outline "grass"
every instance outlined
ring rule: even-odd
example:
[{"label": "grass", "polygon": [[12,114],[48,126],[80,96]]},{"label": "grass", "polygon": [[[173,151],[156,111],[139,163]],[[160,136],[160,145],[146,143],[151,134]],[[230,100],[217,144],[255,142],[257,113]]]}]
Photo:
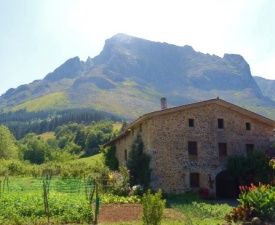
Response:
[{"label": "grass", "polygon": [[25,109],[28,111],[35,111],[44,110],[52,108],[58,109],[59,108],[64,108],[64,106],[68,105],[68,98],[65,92],[58,92],[54,93],[47,95],[34,99],[28,101],[18,105],[12,108],[12,111],[16,111],[21,109]]},{"label": "grass", "polygon": [[[9,181],[9,185],[11,193],[2,192],[4,185],[4,177],[0,178],[2,186],[0,186],[0,208],[4,207],[0,212],[0,224],[20,224],[12,220],[15,219],[22,222],[21,224],[32,224],[28,221],[45,221],[45,216],[43,212],[43,207],[34,205],[35,201],[40,203],[38,204],[43,206],[42,191],[42,179],[38,179],[21,177],[10,177]],[[179,218],[169,217],[163,219],[162,225],[221,225],[224,221],[224,215],[228,213],[232,208],[226,204],[217,204],[211,201],[202,201],[196,193],[191,192],[183,195],[163,195],[167,200],[167,208],[171,208],[180,213],[183,217]],[[57,179],[53,178],[50,184],[54,186],[50,190],[50,196],[52,203],[51,210],[55,210],[57,214],[52,216],[52,221],[72,221],[77,220],[83,222],[82,224],[85,224],[85,215],[87,215],[87,206],[83,187],[84,183],[82,179]],[[78,159],[68,162],[69,167],[79,167],[83,164],[87,164],[97,166],[102,162],[102,154],[98,154],[90,157]],[[101,194],[102,203],[114,202],[117,201],[121,202],[123,198],[116,196],[105,196]],[[136,221],[134,222],[98,223],[102,225],[142,225],[142,221]],[[15,217],[7,217],[10,219],[4,223],[4,218],[12,212]],[[31,212],[30,217],[26,216],[21,219],[21,215],[29,214]],[[58,213],[61,209],[65,213],[58,215]],[[84,213],[79,218],[78,211]],[[68,213],[66,207],[70,207]],[[42,215],[39,219],[37,215]],[[8,188],[6,183],[5,190]],[[124,200],[125,203],[130,201]],[[74,219],[71,215],[75,215]],[[5,206],[1,205],[2,204],[6,204]],[[19,210],[19,212],[14,211]]]},{"label": "grass", "polygon": [[40,137],[46,141],[46,140],[55,138],[55,132],[48,132],[44,133],[37,136]]},{"label": "grass", "polygon": [[120,131],[122,127],[122,123],[117,123],[119,122],[113,124],[113,130],[116,131]]},{"label": "grass", "polygon": [[103,158],[102,159],[103,155],[100,153],[89,157],[81,158],[71,161],[68,163],[73,165],[75,164],[84,163],[89,165],[92,166],[96,165],[97,163],[101,163]]}]

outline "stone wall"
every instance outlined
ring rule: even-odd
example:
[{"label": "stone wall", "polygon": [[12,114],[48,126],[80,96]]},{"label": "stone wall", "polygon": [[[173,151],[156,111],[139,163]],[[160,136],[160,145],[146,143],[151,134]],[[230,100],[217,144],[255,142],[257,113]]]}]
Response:
[{"label": "stone wall", "polygon": [[[151,185],[153,189],[157,189],[161,188],[164,192],[183,192],[190,189],[190,173],[199,173],[199,187],[211,187],[213,193],[215,193],[215,187],[211,185],[209,181],[215,180],[217,174],[226,168],[227,156],[221,157],[219,155],[218,143],[227,143],[227,155],[236,154],[246,154],[246,144],[253,144],[255,149],[261,150],[269,147],[270,143],[270,138],[273,137],[273,127],[257,121],[232,110],[216,104],[210,104],[171,113],[165,113],[143,120],[132,129],[128,136],[120,140],[116,143],[117,149],[117,157],[121,165],[125,164],[125,150],[129,153],[133,141],[136,136],[137,132],[141,132],[146,151],[152,156],[151,162],[152,174]],[[190,156],[188,150],[188,141],[197,142],[197,156]],[[225,128],[221,129],[217,128],[217,119],[223,119]],[[194,119],[194,127],[189,127],[189,119]],[[246,130],[246,123],[250,123],[250,130]]]}]

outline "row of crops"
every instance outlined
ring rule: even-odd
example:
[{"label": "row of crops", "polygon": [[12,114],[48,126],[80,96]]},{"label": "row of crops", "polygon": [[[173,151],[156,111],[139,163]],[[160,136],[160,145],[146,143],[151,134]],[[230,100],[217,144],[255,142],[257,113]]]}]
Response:
[{"label": "row of crops", "polygon": [[0,224],[44,224],[77,223],[81,223],[85,222],[89,223],[94,220],[96,212],[98,214],[98,208],[96,192],[97,182],[94,180],[82,178],[83,179],[70,178],[48,177],[43,177],[38,179],[30,178],[11,178],[5,177],[0,180]]},{"label": "row of crops", "polygon": [[49,190],[67,193],[84,193],[86,192],[88,187],[90,187],[95,184],[95,180],[82,178],[73,178],[47,177],[35,178],[37,179],[31,178],[13,178],[6,177],[1,180],[0,181],[0,186],[1,188],[0,193],[3,192],[28,192],[38,190],[42,188],[43,188],[43,182],[47,182]]}]

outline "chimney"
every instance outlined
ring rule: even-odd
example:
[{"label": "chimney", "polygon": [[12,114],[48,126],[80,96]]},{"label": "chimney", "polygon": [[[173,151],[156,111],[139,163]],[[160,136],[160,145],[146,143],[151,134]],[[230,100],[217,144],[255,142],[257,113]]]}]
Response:
[{"label": "chimney", "polygon": [[167,109],[167,99],[163,97],[162,99],[161,97],[161,110]]}]

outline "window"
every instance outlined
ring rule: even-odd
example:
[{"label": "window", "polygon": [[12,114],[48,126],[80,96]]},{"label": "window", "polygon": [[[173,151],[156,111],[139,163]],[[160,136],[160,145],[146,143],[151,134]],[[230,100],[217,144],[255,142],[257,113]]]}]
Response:
[{"label": "window", "polygon": [[218,143],[219,153],[219,155],[220,157],[227,156],[227,144],[225,143]]},{"label": "window", "polygon": [[251,124],[248,122],[246,122],[246,130],[251,130]]},{"label": "window", "polygon": [[188,152],[190,156],[197,156],[197,142],[193,141],[189,141],[188,144]]},{"label": "window", "polygon": [[126,148],[124,151],[124,160],[127,161],[128,157],[127,150]]},{"label": "window", "polygon": [[194,119],[189,119],[189,127],[194,127]]},{"label": "window", "polygon": [[219,129],[223,129],[224,127],[224,120],[222,119],[218,119],[218,127]]},{"label": "window", "polygon": [[246,144],[246,150],[247,154],[250,154],[254,152],[254,144]]},{"label": "window", "polygon": [[201,185],[198,184],[200,183],[199,180],[199,173],[190,173],[190,187],[193,188],[197,188]]}]

